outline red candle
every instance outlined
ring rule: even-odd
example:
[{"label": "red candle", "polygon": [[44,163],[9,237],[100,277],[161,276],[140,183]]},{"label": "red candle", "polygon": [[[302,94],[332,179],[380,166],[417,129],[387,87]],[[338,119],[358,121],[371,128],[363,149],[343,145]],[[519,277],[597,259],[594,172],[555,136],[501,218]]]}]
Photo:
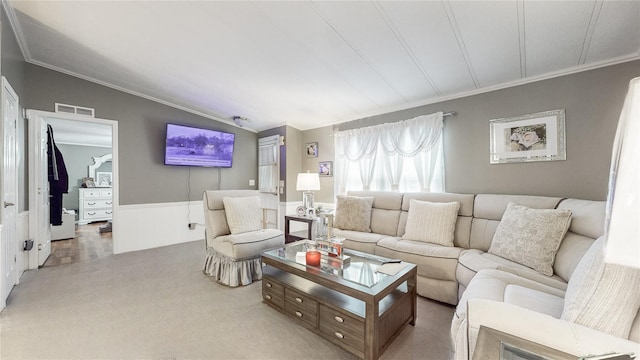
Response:
[{"label": "red candle", "polygon": [[308,250],[306,253],[306,265],[313,266],[319,266],[321,261],[321,254],[319,251],[315,250]]}]

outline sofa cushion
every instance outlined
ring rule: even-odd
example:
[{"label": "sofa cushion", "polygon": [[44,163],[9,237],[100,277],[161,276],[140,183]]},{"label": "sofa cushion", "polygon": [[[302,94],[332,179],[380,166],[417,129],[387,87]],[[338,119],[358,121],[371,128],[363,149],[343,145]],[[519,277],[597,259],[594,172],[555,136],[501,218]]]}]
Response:
[{"label": "sofa cushion", "polygon": [[571,222],[571,210],[535,209],[513,203],[509,203],[496,230],[489,252],[529,267],[547,276],[553,275],[553,266],[556,254],[563,238]]},{"label": "sofa cushion", "polygon": [[460,205],[458,202],[442,203],[435,203],[426,201],[422,201],[411,199],[405,232],[402,238],[408,240],[414,240],[452,247],[453,243],[455,226]]},{"label": "sofa cushion", "polygon": [[560,318],[564,305],[564,298],[541,291],[533,290],[529,288],[518,285],[507,285],[504,294],[504,302],[522,307],[534,311],[552,316],[555,318]]},{"label": "sofa cushion", "polygon": [[498,256],[475,249],[467,249],[462,252],[458,260],[459,264],[456,270],[456,280],[465,287],[469,284],[474,276],[480,271],[484,269],[496,269],[511,273],[555,288],[563,291],[566,289],[567,283],[562,278],[555,274],[551,277],[543,275],[528,267]]},{"label": "sofa cushion", "polygon": [[565,298],[565,306],[561,319],[566,320],[623,338],[629,338],[631,327],[640,307],[640,269],[636,269],[613,264],[605,264],[604,259],[604,237],[599,237],[583,257],[576,268],[569,282]]},{"label": "sofa cushion", "polygon": [[262,229],[261,218],[261,211],[260,204],[261,204],[259,196],[252,196],[250,197],[224,197],[223,200],[226,217],[231,234],[238,234]]},{"label": "sofa cushion", "polygon": [[385,237],[385,235],[374,233],[361,232],[349,230],[342,230],[335,228],[334,231],[334,236],[344,238],[343,247],[347,249],[355,250],[374,254],[376,243],[381,239]]},{"label": "sofa cushion", "polygon": [[371,214],[374,197],[341,196],[337,196],[335,220],[334,225],[338,229],[366,232],[371,232]]}]

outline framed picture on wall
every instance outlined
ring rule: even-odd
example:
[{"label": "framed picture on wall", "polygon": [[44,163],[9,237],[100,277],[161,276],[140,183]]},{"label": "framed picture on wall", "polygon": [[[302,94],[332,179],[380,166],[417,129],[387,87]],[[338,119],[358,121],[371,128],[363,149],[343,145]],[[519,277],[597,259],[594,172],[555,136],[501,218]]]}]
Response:
[{"label": "framed picture on wall", "polygon": [[503,163],[566,160],[565,133],[565,109],[559,109],[544,112],[490,120],[490,164]]},{"label": "framed picture on wall", "polygon": [[310,143],[306,143],[305,146],[305,151],[306,157],[318,157],[318,142],[312,142]]},{"label": "framed picture on wall", "polygon": [[327,177],[333,176],[333,161],[325,161],[323,162],[319,162],[319,176],[329,176]]},{"label": "framed picture on wall", "polygon": [[111,187],[112,185],[112,172],[97,172],[96,175],[96,186],[99,187]]}]

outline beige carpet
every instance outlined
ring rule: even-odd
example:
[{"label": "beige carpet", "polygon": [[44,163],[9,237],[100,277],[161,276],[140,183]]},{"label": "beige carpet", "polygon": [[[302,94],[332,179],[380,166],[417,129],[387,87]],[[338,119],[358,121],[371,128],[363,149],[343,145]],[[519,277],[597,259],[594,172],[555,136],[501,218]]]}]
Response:
[{"label": "beige carpet", "polygon": [[[351,355],[297,324],[293,320],[262,303],[260,282],[234,289],[223,287],[210,280],[201,271],[205,246],[199,241],[156,249],[111,256],[88,263],[65,265],[26,272],[10,296],[7,307],[0,315],[0,358],[5,359],[354,359]],[[451,359],[449,327],[454,308],[419,297],[416,327],[407,327],[380,359]]]}]

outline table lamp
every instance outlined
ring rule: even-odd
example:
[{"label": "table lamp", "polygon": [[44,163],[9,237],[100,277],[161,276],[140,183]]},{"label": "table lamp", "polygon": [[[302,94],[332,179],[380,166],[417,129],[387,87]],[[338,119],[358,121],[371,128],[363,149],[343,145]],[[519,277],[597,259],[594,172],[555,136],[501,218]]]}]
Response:
[{"label": "table lamp", "polygon": [[320,190],[320,182],[318,173],[308,173],[299,173],[297,177],[297,181],[296,188],[297,191],[303,191],[303,206],[305,209],[305,214],[310,209],[314,208],[314,197],[313,190]]}]

